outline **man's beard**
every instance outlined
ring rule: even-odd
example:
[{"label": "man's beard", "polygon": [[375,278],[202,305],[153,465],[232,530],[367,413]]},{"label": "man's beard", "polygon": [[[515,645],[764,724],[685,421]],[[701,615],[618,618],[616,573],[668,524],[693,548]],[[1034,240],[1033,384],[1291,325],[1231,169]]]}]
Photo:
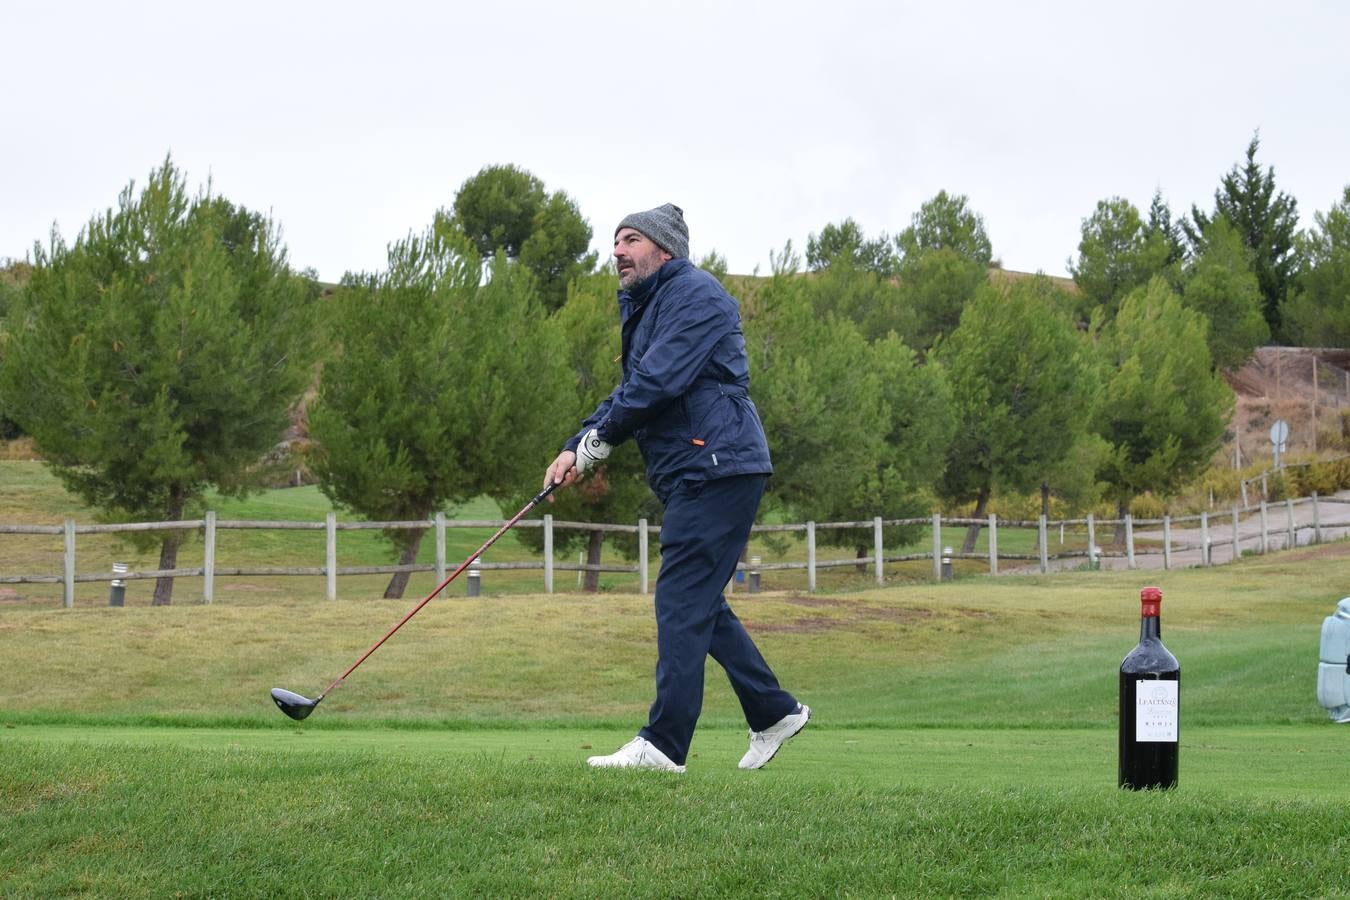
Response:
[{"label": "man's beard", "polygon": [[658,271],[665,262],[658,255],[648,259],[632,259],[633,267],[626,272],[620,274],[620,289],[628,290],[640,283]]}]

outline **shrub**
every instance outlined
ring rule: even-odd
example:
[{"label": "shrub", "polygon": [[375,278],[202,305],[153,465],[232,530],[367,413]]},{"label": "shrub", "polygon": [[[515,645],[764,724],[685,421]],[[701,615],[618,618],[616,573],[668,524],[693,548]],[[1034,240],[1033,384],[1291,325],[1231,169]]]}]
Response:
[{"label": "shrub", "polygon": [[1135,497],[1130,504],[1130,513],[1134,519],[1160,519],[1168,512],[1164,501],[1151,493],[1146,493]]}]

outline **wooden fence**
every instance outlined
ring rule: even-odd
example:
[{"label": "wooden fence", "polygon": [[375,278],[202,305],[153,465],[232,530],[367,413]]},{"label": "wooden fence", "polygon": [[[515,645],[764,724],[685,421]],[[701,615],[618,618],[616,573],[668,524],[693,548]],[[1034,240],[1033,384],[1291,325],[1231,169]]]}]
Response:
[{"label": "wooden fence", "polygon": [[[808,591],[816,590],[819,569],[870,565],[878,585],[884,584],[886,563],[931,560],[934,580],[950,578],[953,559],[986,561],[989,575],[1000,575],[1000,562],[1013,562],[1015,571],[1047,572],[1075,565],[1096,570],[1116,561],[1133,570],[1141,556],[1161,556],[1162,566],[1219,564],[1239,558],[1245,552],[1264,552],[1297,546],[1305,533],[1313,544],[1323,541],[1329,529],[1344,535],[1350,528],[1350,517],[1323,523],[1325,504],[1350,505],[1350,499],[1312,497],[1233,508],[1225,513],[1151,519],[1096,520],[1092,517],[1062,520],[1013,520],[957,518],[917,518],[754,526],[754,533],[793,532],[804,535],[806,561],[765,562],[757,556],[739,565],[756,585],[760,571],[805,570]],[[17,575],[0,572],[0,584],[29,583],[63,584],[64,606],[74,606],[74,584],[179,577],[203,577],[203,602],[213,603],[216,576],[326,576],[327,598],[336,600],[338,576],[434,571],[439,582],[446,574],[446,531],[450,528],[499,528],[504,520],[448,520],[440,513],[432,520],[339,523],[331,512],[324,522],[268,521],[220,521],[209,511],[202,520],[79,526],[70,518],[60,526],[0,524],[0,535],[64,535],[63,573]],[[640,593],[649,593],[648,551],[655,529],[644,519],[633,525],[555,521],[549,514],[540,519],[521,520],[515,527],[544,529],[542,561],[478,563],[478,570],[542,570],[544,591],[554,592],[556,571],[590,571],[638,574]],[[129,572],[76,572],[78,535],[174,530],[202,530],[204,539],[203,566]],[[253,529],[325,531],[327,539],[325,565],[306,567],[231,567],[217,564],[215,535],[221,529]],[[343,567],[338,564],[336,535],[341,530],[434,529],[436,563]],[[562,564],[554,560],[553,533],[558,529],[637,534],[640,548],[636,565]],[[816,534],[821,529],[872,529],[874,550],[870,557],[818,559]],[[927,525],[931,531],[931,551],[887,555],[882,541],[885,527]],[[980,526],[987,529],[987,552],[959,554],[942,544],[942,526]],[[1036,555],[999,553],[999,531],[1010,528],[1037,529]],[[1086,529],[1086,549],[1050,551],[1052,534]],[[1126,538],[1122,549],[1102,548],[1098,541],[1099,532],[1122,524]],[[1138,529],[1160,529],[1162,534],[1140,546],[1135,539]],[[1312,514],[1300,523],[1299,509]],[[1189,533],[1179,538],[1173,534],[1178,527]]]}]

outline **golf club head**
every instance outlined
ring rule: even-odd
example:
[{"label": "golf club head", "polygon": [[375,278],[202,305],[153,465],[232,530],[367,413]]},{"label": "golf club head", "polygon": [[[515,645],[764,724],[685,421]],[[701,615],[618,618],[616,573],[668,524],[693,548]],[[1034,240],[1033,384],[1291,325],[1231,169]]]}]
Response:
[{"label": "golf club head", "polygon": [[271,696],[277,707],[286,715],[294,720],[300,721],[308,717],[315,708],[322,697],[312,700],[293,692],[280,688],[272,688]]}]

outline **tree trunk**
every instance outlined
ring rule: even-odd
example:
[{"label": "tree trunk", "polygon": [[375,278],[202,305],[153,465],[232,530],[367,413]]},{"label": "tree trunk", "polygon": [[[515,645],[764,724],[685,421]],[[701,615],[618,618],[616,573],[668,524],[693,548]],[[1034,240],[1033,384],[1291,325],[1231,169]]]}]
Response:
[{"label": "tree trunk", "polygon": [[[415,562],[421,543],[427,529],[418,529],[413,532],[400,554],[398,565],[410,565]],[[401,599],[404,594],[411,572],[396,572],[391,579],[383,595],[383,599]]]},{"label": "tree trunk", "polygon": [[[182,541],[182,533],[176,530],[167,532],[162,542],[159,563],[159,570],[169,570],[177,567],[177,554]],[[152,602],[153,606],[171,605],[174,582],[173,577],[161,577],[156,579]],[[178,521],[182,519],[185,502],[181,486],[175,485],[170,488],[170,503],[166,513],[170,521]]]},{"label": "tree trunk", "polygon": [[[589,533],[589,540],[587,556],[587,565],[598,566],[601,561],[603,541],[603,532],[597,530]],[[584,591],[595,593],[599,591],[599,570],[586,570]]]},{"label": "tree trunk", "polygon": [[1117,549],[1124,549],[1126,542],[1126,528],[1124,520],[1129,511],[1129,503],[1126,501],[1120,501],[1117,505],[1117,517],[1119,521],[1115,528],[1113,539],[1113,547]]},{"label": "tree trunk", "polygon": [[[966,555],[974,552],[975,545],[982,526],[978,523],[968,526],[961,552]],[[977,499],[977,503],[973,514],[974,518],[980,519],[985,516],[991,491],[988,485],[981,487]]]}]

